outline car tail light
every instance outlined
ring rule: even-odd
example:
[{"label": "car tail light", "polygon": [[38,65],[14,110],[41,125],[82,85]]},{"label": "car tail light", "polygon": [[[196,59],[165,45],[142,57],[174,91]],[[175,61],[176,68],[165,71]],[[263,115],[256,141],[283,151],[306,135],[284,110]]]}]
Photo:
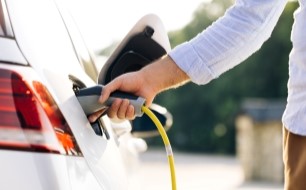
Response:
[{"label": "car tail light", "polygon": [[3,69],[0,69],[0,148],[5,149],[29,151],[42,152],[81,156],[83,156],[77,144],[70,128],[51,95],[45,86],[37,80],[27,79],[17,72]]}]

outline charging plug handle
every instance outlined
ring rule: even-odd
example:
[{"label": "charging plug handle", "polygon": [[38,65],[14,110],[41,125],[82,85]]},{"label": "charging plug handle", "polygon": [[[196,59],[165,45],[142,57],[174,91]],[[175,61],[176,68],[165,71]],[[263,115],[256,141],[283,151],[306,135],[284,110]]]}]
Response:
[{"label": "charging plug handle", "polygon": [[107,101],[101,104],[98,100],[101,95],[101,93],[103,90],[103,85],[96,85],[91,87],[80,89],[76,94],[76,96],[86,115],[89,115],[100,110],[110,107],[116,98],[127,99],[131,102],[129,103],[134,106],[135,110],[135,116],[141,117],[143,114],[142,107],[145,103],[145,99],[144,98],[120,91],[116,91],[112,93],[111,94]]}]

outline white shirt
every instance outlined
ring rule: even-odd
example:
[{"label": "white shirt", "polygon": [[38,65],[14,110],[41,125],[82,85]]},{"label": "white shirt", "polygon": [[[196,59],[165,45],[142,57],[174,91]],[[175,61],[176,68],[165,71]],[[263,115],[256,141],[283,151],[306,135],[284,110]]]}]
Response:
[{"label": "white shirt", "polygon": [[[169,54],[170,56],[183,71],[186,72],[193,82],[199,84],[205,84],[216,78],[226,71],[239,64],[259,49],[262,45],[270,36],[279,18],[285,7],[287,0],[237,0],[234,5],[227,10],[224,16],[220,18],[205,30],[190,41],[182,44],[173,49]],[[293,27],[291,41],[292,39],[293,47],[290,56],[288,90],[288,103],[283,118],[283,122],[290,132],[306,136],[306,9],[305,11],[306,0],[299,0],[300,8],[294,13],[295,21]]]}]

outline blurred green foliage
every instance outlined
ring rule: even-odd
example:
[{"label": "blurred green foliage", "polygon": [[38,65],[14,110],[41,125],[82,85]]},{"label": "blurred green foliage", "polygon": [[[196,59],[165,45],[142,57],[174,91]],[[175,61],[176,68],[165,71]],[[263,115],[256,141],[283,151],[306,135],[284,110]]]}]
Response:
[{"label": "blurred green foliage", "polygon": [[[254,54],[243,63],[204,86],[200,86],[190,83],[177,89],[164,92],[157,96],[155,102],[165,107],[172,113],[174,120],[173,126],[168,132],[168,134],[174,149],[185,151],[231,154],[235,154],[235,127],[234,125],[235,117],[239,110],[243,99],[252,97],[261,98],[286,98],[287,94],[288,66],[288,56],[291,49],[290,34],[293,21],[293,12],[298,6],[297,2],[290,2],[287,5],[271,37],[262,47],[259,51]],[[180,30],[171,32],[169,34],[172,47],[190,39],[203,30],[224,13],[226,9],[231,3],[227,0],[216,0],[209,3],[204,3],[195,11],[193,19],[190,23]],[[160,137],[155,137],[147,140],[150,146],[162,145]]]}]

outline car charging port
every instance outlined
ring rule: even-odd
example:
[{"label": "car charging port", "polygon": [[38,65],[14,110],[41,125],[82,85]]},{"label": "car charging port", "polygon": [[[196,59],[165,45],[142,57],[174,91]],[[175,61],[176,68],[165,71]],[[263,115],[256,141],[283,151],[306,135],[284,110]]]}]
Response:
[{"label": "car charging port", "polygon": [[[102,123],[100,118],[93,122],[90,123],[96,135],[103,137],[103,136],[107,139],[109,139],[109,134],[108,132]],[[72,75],[69,75],[69,78],[72,82],[72,88],[76,96],[78,94],[81,89],[86,88],[86,85],[80,80],[76,77]]]},{"label": "car charging port", "polygon": [[69,78],[72,83],[72,88],[75,94],[76,94],[78,93],[80,89],[85,88],[86,88],[86,85],[80,80],[76,77],[72,75],[69,75]]}]

